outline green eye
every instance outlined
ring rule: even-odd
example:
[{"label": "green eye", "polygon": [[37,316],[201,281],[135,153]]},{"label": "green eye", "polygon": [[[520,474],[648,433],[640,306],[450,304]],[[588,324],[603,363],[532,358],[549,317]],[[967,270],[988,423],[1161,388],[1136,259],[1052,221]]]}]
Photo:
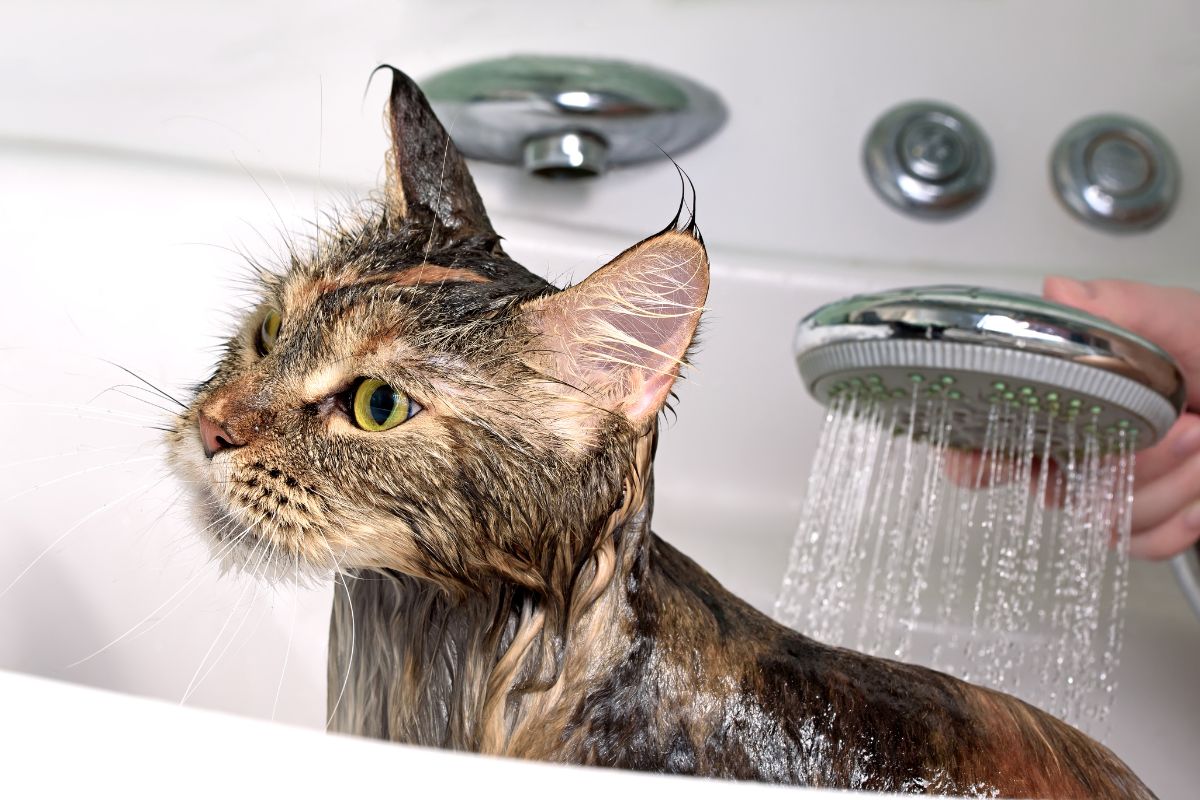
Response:
[{"label": "green eye", "polygon": [[405,394],[379,379],[363,379],[353,392],[351,405],[354,422],[364,430],[374,432],[386,431],[396,427],[416,414],[421,408]]},{"label": "green eye", "polygon": [[258,335],[257,348],[260,355],[266,355],[275,346],[281,325],[281,316],[278,311],[271,309],[266,313],[260,326]]}]

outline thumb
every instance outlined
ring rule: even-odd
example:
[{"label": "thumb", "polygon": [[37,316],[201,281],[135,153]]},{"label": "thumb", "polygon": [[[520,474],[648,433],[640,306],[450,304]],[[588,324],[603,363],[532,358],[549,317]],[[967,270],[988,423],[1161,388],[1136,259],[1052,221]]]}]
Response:
[{"label": "thumb", "polygon": [[1179,363],[1189,390],[1188,406],[1200,409],[1200,293],[1190,289],[1161,287],[1131,281],[1113,280],[1078,281],[1058,275],[1045,278],[1043,293],[1046,299],[1075,307],[1111,321],[1153,342],[1173,356]]}]

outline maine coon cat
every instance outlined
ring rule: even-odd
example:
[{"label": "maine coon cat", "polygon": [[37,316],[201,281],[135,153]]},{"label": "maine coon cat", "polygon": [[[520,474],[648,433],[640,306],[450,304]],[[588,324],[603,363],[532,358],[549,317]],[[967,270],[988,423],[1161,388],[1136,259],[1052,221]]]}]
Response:
[{"label": "maine coon cat", "polygon": [[329,701],[334,729],[394,741],[553,761],[817,786],[967,795],[1108,798],[1153,796],[1115,755],[1072,728],[1013,698],[932,671],[823,645],[768,620],[651,531],[657,418],[688,355],[708,290],[708,257],[694,222],[677,223],[633,246],[579,284],[561,292],[506,256],[463,161],[412,80],[394,70],[387,115],[391,136],[385,193],[378,205],[324,235],[311,254],[294,256],[282,274],[262,273],[262,297],[170,435],[173,467],[191,489],[200,523],[224,555],[267,575],[286,574],[296,565],[340,573],[330,632]]}]

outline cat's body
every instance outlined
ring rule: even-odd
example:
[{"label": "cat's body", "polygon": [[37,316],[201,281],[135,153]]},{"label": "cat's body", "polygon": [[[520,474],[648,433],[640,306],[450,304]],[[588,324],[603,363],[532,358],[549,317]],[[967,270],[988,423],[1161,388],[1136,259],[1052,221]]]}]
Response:
[{"label": "cat's body", "polygon": [[[726,590],[701,567],[648,530],[644,512],[614,530],[618,569],[591,611],[566,632],[560,680],[547,688],[532,684],[506,693],[504,721],[493,729],[483,714],[490,675],[471,666],[497,662],[510,643],[472,657],[472,644],[485,641],[495,607],[483,601],[456,603],[432,584],[405,576],[363,572],[337,591],[331,630],[328,697],[335,730],[394,741],[558,762],[801,785],[910,793],[1042,798],[1139,798],[1152,796],[1119,759],[1076,730],[1014,698],[967,684],[938,672],[824,645],[777,624]],[[499,627],[520,629],[520,611],[515,608]]]},{"label": "cat's body", "polygon": [[650,533],[657,420],[693,340],[708,288],[707,256],[693,222],[669,228],[629,249],[586,280],[562,293],[505,255],[463,162],[412,81],[394,72],[388,118],[393,136],[386,197],[379,207],[325,235],[312,256],[294,256],[285,275],[263,274],[263,297],[170,435],[173,467],[187,485],[219,555],[273,576],[311,567],[339,572],[331,632],[329,699],[334,729],[385,739],[553,761],[820,786],[984,795],[1114,798],[1153,796],[1117,758],[1089,738],[1019,701],[925,670],[821,645],[771,621],[725,590],[697,565]]}]

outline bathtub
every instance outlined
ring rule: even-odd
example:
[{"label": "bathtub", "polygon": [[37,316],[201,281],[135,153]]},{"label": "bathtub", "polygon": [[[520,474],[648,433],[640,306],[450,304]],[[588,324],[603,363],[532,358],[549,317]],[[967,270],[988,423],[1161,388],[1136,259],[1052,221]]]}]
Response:
[{"label": "bathtub", "polygon": [[[1151,234],[1113,238],[1069,219],[1049,193],[1045,161],[1056,134],[1086,112],[1121,110],[1152,121],[1174,144],[1186,181],[1200,173],[1198,12],[1184,0],[1145,2],[1134,20],[1116,4],[1067,0],[1033,12],[1023,2],[830,2],[608,4],[569,21],[538,4],[363,3],[336,11],[294,6],[195,17],[137,2],[114,16],[81,4],[70,23],[33,4],[22,10],[22,35],[5,44],[7,111],[0,127],[5,284],[0,336],[0,670],[0,701],[13,710],[0,742],[31,779],[48,736],[44,708],[75,708],[80,730],[61,741],[71,755],[147,747],[146,775],[172,775],[162,743],[174,734],[211,751],[225,736],[293,764],[280,786],[324,785],[311,763],[342,758],[360,775],[413,774],[425,779],[538,781],[564,791],[705,792],[706,783],[500,762],[314,735],[324,724],[325,643],[331,588],[269,588],[212,567],[163,470],[151,408],[122,394],[133,382],[113,361],[174,392],[207,376],[231,306],[244,307],[242,250],[267,261],[321,209],[367,193],[380,179],[382,87],[360,100],[369,67],[387,59],[418,76],[490,54],[569,51],[655,62],[709,83],[728,100],[731,120],[714,141],[680,158],[699,189],[699,215],[713,263],[712,290],[696,369],[679,390],[678,418],[663,431],[657,473],[656,530],[756,606],[769,611],[780,582],[822,416],[797,379],[790,352],[794,323],[805,311],[850,293],[923,283],[965,282],[1036,291],[1043,272],[1128,277],[1200,287],[1194,268],[1200,200],[1186,188],[1173,218]],[[1200,710],[1193,665],[1200,664],[1200,628],[1165,564],[1134,564],[1123,655],[1108,744],[1164,798],[1194,797]],[[657,163],[580,184],[544,184],[493,164],[474,167],[480,189],[513,257],[556,282],[577,280],[671,218],[678,198],[677,176]],[[937,97],[966,107],[990,135],[997,159],[996,182],[981,207],[951,224],[918,223],[883,206],[862,179],[857,148],[876,114],[910,97]],[[235,768],[250,783],[281,778],[268,756]],[[199,781],[223,774],[207,765]]]}]

